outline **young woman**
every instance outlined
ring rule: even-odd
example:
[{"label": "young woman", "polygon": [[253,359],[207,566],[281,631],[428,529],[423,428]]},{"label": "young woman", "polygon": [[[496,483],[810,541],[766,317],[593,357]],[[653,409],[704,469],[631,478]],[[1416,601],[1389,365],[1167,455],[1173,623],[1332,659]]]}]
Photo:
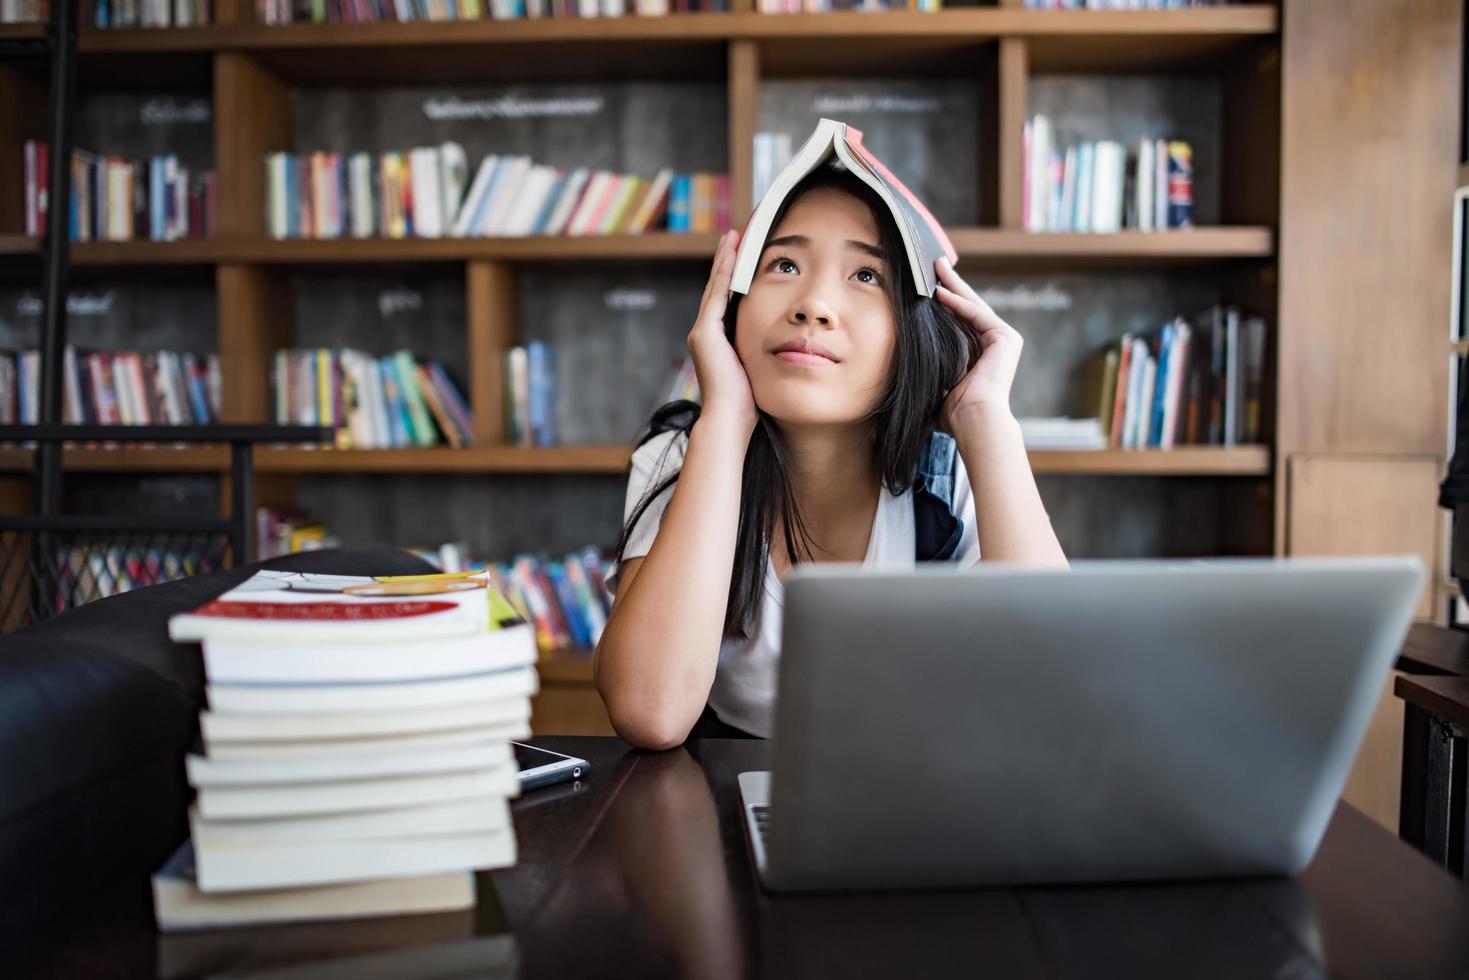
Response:
[{"label": "young woman", "polygon": [[723,236],[689,341],[703,404],[675,403],[660,409],[632,460],[625,525],[616,556],[615,601],[593,665],[596,683],[618,735],[641,748],[666,749],[694,736],[770,735],[781,633],[782,575],[796,562],[859,562],[867,566],[911,567],[915,560],[1002,560],[1065,566],[1065,557],[1039,497],[1009,396],[1023,340],[940,258],[936,298],[918,296],[898,232],[882,200],[853,175],[828,167],[812,172],[788,197],[765,242],[748,295],[729,294],[738,232]]}]

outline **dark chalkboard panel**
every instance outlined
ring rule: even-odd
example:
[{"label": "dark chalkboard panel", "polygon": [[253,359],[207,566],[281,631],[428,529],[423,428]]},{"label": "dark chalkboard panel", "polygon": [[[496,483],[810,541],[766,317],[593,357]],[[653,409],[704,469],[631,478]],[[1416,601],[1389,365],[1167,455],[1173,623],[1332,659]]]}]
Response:
[{"label": "dark chalkboard panel", "polygon": [[[68,341],[82,349],[150,351],[164,349],[182,352],[209,353],[217,351],[217,306],[212,282],[187,279],[153,281],[133,279],[119,280],[91,280],[73,287],[68,305]],[[41,330],[41,291],[37,288],[0,286],[0,348],[38,348]]]},{"label": "dark chalkboard panel", "polygon": [[465,290],[462,267],[418,265],[349,270],[306,271],[290,274],[295,326],[294,347],[354,348],[379,357],[406,348],[419,358],[442,361],[462,387],[468,384]]},{"label": "dark chalkboard panel", "polygon": [[622,476],[473,476],[360,476],[302,477],[298,483],[298,502],[320,520],[345,544],[385,542],[406,546],[434,546],[449,541],[466,541],[475,557],[501,560],[519,552],[564,552],[594,544],[609,549],[615,544],[621,520],[625,480]]},{"label": "dark chalkboard panel", "polygon": [[728,169],[726,92],[723,84],[697,81],[670,83],[627,81],[602,83],[562,83],[366,89],[301,88],[292,97],[295,147],[298,152],[326,151],[383,153],[453,140],[465,147],[472,174],[486,154],[526,154],[539,163],[570,169],[582,166],[609,169],[649,177],[665,166],[683,172],[722,172]]},{"label": "dark chalkboard panel", "polygon": [[695,320],[708,269],[691,268],[600,270],[582,267],[536,267],[526,269],[519,277],[522,337],[551,343],[556,358],[558,423],[561,443],[630,443],[643,427],[662,396],[671,374],[687,353],[686,338]]},{"label": "dark chalkboard panel", "polygon": [[146,92],[87,92],[78,100],[74,146],[95,153],[137,158],[177,154],[182,165],[194,173],[214,168],[214,130],[212,101],[209,92],[150,91]]},{"label": "dark chalkboard panel", "polygon": [[63,508],[66,513],[96,515],[171,518],[213,519],[221,516],[220,479],[211,475],[136,475],[68,473],[63,483]]}]

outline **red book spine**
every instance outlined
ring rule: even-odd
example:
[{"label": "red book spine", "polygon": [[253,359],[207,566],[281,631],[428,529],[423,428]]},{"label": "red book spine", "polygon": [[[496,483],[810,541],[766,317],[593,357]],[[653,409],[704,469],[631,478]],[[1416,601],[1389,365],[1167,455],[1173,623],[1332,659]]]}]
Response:
[{"label": "red book spine", "polygon": [[901,193],[915,212],[925,220],[943,247],[951,263],[957,262],[957,254],[945,231],[919,199],[879,161],[863,145],[861,131],[846,125],[844,134],[848,146],[879,176],[894,189]]}]

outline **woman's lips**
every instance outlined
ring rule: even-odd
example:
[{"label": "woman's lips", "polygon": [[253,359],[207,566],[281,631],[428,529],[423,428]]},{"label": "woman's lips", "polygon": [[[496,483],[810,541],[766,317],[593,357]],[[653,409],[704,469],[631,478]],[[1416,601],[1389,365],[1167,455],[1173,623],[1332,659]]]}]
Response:
[{"label": "woman's lips", "polygon": [[819,354],[798,350],[783,350],[776,352],[775,356],[787,364],[808,367],[834,366],[836,362],[829,358]]}]

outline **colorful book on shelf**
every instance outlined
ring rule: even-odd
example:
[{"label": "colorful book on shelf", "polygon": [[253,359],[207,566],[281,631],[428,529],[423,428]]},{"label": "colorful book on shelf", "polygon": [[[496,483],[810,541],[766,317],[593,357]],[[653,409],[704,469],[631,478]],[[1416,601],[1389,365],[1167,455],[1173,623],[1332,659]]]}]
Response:
[{"label": "colorful book on shelf", "polygon": [[1141,138],[1132,156],[1120,142],[1107,140],[1083,142],[1062,148],[1056,144],[1054,124],[1045,114],[1037,114],[1026,122],[1023,137],[1022,208],[1028,232],[1114,233],[1126,227],[1149,231],[1185,228],[1193,225],[1192,150],[1186,141]]},{"label": "colorful book on shelf", "polygon": [[457,448],[473,444],[473,425],[468,406],[446,370],[435,362],[418,363],[406,350],[379,358],[354,350],[278,350],[270,368],[275,422],[280,424],[321,424],[337,429],[336,447],[362,449],[424,447],[444,442]]},{"label": "colorful book on shelf", "polygon": [[1267,326],[1260,316],[1244,316],[1234,307],[1216,306],[1194,318],[1176,318],[1155,331],[1124,335],[1119,342],[1095,354],[1085,369],[1081,411],[1101,417],[1110,446],[1119,449],[1146,448],[1170,449],[1178,445],[1235,445],[1261,442],[1262,397]]},{"label": "colorful book on shelf", "polygon": [[[903,240],[912,278],[921,295],[933,296],[937,285],[935,262],[941,256],[956,264],[958,256],[946,233],[920,200],[863,145],[861,131],[834,119],[822,118],[803,146],[779,172],[745,224],[732,273],[731,290],[747,294],[777,211],[801,179],[823,164],[835,159],[870,186],[886,202]],[[700,218],[697,210],[693,217],[697,229]]]},{"label": "colorful book on shelf", "polygon": [[[95,424],[164,425],[209,424],[218,418],[219,362],[214,354],[203,357],[164,351],[145,354],[129,351],[80,351],[68,344],[63,353],[62,421],[67,424]],[[33,425],[39,418],[39,351],[0,352],[0,420]]]},{"label": "colorful book on shelf", "polygon": [[683,191],[692,196],[683,202],[683,211],[700,215],[695,223],[669,225],[670,230],[709,231],[728,219],[728,175],[686,174],[681,182],[667,167],[650,178],[582,167],[568,172],[521,155],[488,154],[467,183],[468,162],[461,145],[451,142],[378,155],[318,152],[307,155],[267,154],[265,171],[267,232],[274,238],[412,237],[642,234],[661,226],[675,207],[673,196]]},{"label": "colorful book on shelf", "polygon": [[[157,156],[144,160],[77,150],[72,153],[68,226],[73,242],[150,240],[159,241],[212,237],[215,224],[216,179],[212,171],[191,172],[175,155]],[[47,145],[43,141],[27,140],[23,147],[25,232],[38,237],[45,232],[50,199]]]},{"label": "colorful book on shelf", "polygon": [[339,3],[334,0],[258,0],[259,20],[266,25],[297,23],[365,23],[384,22],[506,20],[562,18],[616,18],[628,16],[657,17],[694,12],[728,12],[729,0],[614,0],[394,0],[390,3]]}]

